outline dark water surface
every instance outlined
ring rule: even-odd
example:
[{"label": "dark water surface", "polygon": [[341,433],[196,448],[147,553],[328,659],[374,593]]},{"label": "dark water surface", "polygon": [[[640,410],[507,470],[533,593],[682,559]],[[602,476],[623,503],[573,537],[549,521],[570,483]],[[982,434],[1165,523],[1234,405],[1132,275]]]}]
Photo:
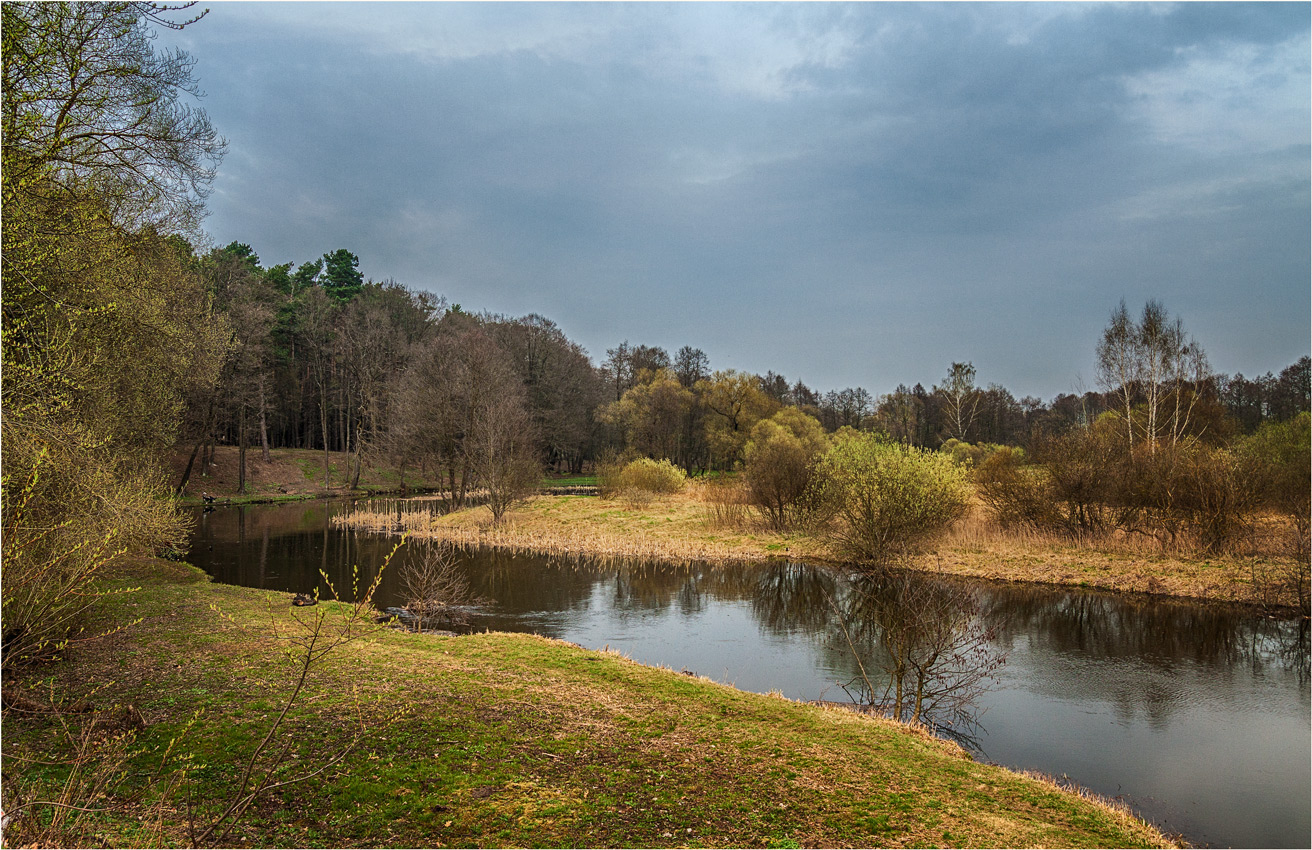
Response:
[{"label": "dark water surface", "polygon": [[[1200,846],[1308,847],[1312,842],[1312,716],[1310,712],[1308,630],[1305,622],[1267,618],[1242,609],[1114,594],[973,582],[995,649],[1008,653],[994,688],[983,696],[977,758],[1069,778],[1104,795],[1121,798],[1162,828]],[[754,692],[778,691],[794,699],[848,699],[842,686],[858,674],[853,654],[830,600],[852,596],[851,577],[795,562],[727,567],[581,562],[484,552],[467,556],[461,565],[475,592],[490,601],[472,615],[475,629],[534,632],[595,648],[608,646],[644,663],[686,669]],[[190,560],[222,582],[305,593],[321,585],[320,569],[341,589],[350,585],[351,566],[358,563],[367,582],[396,539],[337,529],[330,516],[352,508],[348,501],[198,510]],[[379,605],[401,603],[394,568],[383,575]],[[867,671],[880,670],[878,650],[857,639]]]}]

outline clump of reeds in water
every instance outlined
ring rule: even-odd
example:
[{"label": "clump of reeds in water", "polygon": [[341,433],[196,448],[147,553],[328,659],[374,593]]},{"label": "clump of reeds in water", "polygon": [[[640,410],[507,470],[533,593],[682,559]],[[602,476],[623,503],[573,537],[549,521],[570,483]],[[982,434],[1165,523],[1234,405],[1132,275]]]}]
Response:
[{"label": "clump of reeds in water", "polygon": [[436,525],[415,532],[417,537],[441,540],[463,549],[491,547],[519,554],[542,554],[565,557],[578,557],[683,563],[698,561],[727,562],[747,559],[723,543],[715,541],[687,540],[672,540],[640,534],[607,532],[589,528],[563,527],[523,529],[508,524],[503,526],[464,527]]},{"label": "clump of reeds in water", "polygon": [[381,533],[414,533],[426,530],[432,523],[433,515],[430,506],[398,500],[394,502],[372,503],[369,509],[352,511],[348,514],[334,516],[332,522],[350,528]]}]

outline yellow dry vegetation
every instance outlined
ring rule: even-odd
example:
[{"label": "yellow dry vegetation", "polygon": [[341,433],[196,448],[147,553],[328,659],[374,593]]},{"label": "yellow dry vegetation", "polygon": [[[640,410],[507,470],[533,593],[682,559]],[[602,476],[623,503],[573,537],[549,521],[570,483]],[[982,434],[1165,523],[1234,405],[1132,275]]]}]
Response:
[{"label": "yellow dry vegetation", "polygon": [[[443,540],[464,547],[486,546],[524,552],[678,562],[726,562],[783,557],[833,563],[837,559],[821,541],[801,533],[780,534],[755,516],[732,528],[716,522],[704,488],[691,485],[686,492],[637,504],[623,500],[578,496],[536,496],[509,514],[500,526],[494,526],[484,508],[467,508],[419,525],[406,523],[411,535]],[[1235,556],[1192,558],[1184,553],[1166,554],[1151,541],[1104,538],[1091,542],[998,528],[978,503],[931,550],[905,565],[914,569],[993,580],[1034,582],[1235,602],[1256,601],[1254,577],[1271,568],[1270,559]],[[335,520],[351,526],[375,531],[392,531],[396,518],[368,512],[358,512]]]}]

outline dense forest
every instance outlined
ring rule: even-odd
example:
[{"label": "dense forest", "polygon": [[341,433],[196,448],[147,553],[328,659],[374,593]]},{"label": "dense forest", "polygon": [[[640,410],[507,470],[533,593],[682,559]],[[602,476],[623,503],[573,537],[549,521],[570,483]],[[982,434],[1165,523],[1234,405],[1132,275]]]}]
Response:
[{"label": "dense forest", "polygon": [[[379,462],[440,477],[457,501],[473,488],[641,457],[668,460],[689,473],[742,470],[758,423],[789,421],[793,430],[876,434],[893,444],[947,452],[963,465],[982,468],[999,446],[1017,447],[1042,462],[1088,454],[1070,433],[1125,433],[1125,452],[1095,456],[1094,469],[1111,470],[1144,445],[1155,460],[1159,443],[1217,457],[1246,439],[1282,452],[1279,439],[1253,440],[1271,423],[1287,423],[1309,410],[1309,358],[1259,378],[1212,374],[1202,348],[1154,301],[1135,319],[1124,304],[1114,309],[1103,339],[1088,341],[1099,360],[1099,391],[1044,400],[1016,397],[1002,385],[977,386],[973,363],[945,363],[942,382],[873,393],[861,387],[819,390],[780,374],[715,370],[704,351],[689,343],[673,354],[660,347],[622,342],[594,359],[549,318],[475,313],[394,281],[366,281],[350,249],[266,266],[246,243],[208,249],[199,221],[226,143],[188,97],[198,91],[189,55],[153,49],[153,30],[188,26],[176,9],[135,3],[3,5],[3,446],[5,663],[58,637],[84,604],[67,592],[120,551],[163,551],[180,543],[184,530],[169,495],[181,494],[222,444],[246,453],[282,447],[323,450],[326,479],[330,450]],[[164,478],[165,459],[177,451],[189,459],[181,479]],[[1017,499],[1014,474],[993,462],[1000,492]],[[1080,508],[1058,512],[1068,524],[1093,524]],[[1134,480],[1159,480],[1165,472],[1149,463]],[[1063,491],[1029,496],[1073,505]],[[1026,509],[1025,521],[1055,521],[1038,509]],[[1089,498],[1109,505],[1123,498],[1101,492]],[[1005,455],[1024,466],[1024,453]]]}]

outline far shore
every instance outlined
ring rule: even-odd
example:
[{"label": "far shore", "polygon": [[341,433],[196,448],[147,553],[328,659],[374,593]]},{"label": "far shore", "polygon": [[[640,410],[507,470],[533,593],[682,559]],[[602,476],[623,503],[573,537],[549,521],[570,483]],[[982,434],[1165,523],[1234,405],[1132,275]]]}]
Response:
[{"label": "far shore", "polygon": [[[639,504],[587,496],[535,496],[508,514],[500,525],[493,525],[488,509],[474,506],[430,520],[427,513],[403,515],[400,527],[395,516],[362,511],[336,520],[351,527],[390,533],[409,532],[413,537],[442,540],[463,547],[483,546],[543,554],[716,563],[782,558],[839,564],[822,542],[801,534],[780,534],[751,519],[727,529],[714,523],[712,508],[692,489],[687,493]],[[1298,606],[1293,594],[1263,594],[1263,578],[1297,566],[1279,559],[1231,556],[1199,558],[1163,553],[1137,541],[1103,541],[1099,544],[1005,532],[992,525],[978,508],[946,535],[937,547],[901,565],[911,569],[991,580],[1039,583],[1284,608]]]}]

